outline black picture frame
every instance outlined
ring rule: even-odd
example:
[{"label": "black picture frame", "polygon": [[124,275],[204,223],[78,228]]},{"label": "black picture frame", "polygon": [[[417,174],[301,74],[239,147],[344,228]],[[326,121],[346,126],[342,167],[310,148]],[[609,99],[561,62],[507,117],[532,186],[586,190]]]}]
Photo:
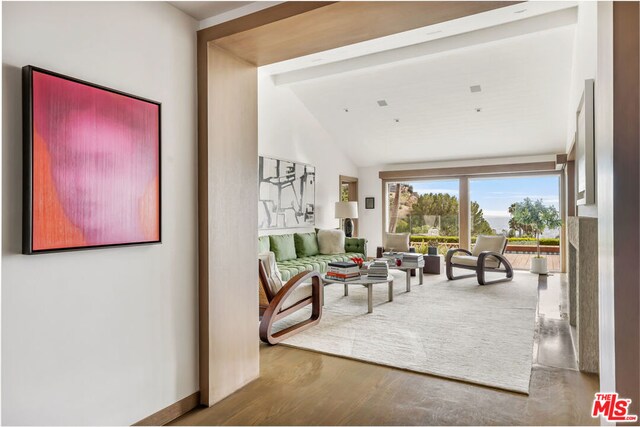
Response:
[{"label": "black picture frame", "polygon": [[[22,253],[26,255],[75,251],[82,250],[144,245],[154,245],[162,243],[162,115],[162,104],[159,102],[93,83],[31,65],[22,67],[23,156],[23,186],[22,195],[23,199]],[[156,105],[158,109],[158,239],[153,241],[133,242],[124,243],[43,249],[33,249],[33,202],[34,190],[33,185],[34,181],[33,176],[34,172],[33,157],[34,129],[33,106],[33,72],[46,74],[73,82]]]},{"label": "black picture frame", "polygon": [[365,209],[374,209],[375,207],[375,198],[373,197],[366,197],[365,200]]}]

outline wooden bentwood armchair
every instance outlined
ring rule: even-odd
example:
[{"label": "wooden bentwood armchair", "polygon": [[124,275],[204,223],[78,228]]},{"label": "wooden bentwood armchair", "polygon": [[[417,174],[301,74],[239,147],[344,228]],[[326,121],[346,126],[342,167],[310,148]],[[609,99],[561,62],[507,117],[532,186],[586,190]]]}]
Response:
[{"label": "wooden bentwood armchair", "polygon": [[[448,279],[452,280],[469,277],[476,276],[477,280],[480,285],[490,284],[507,281],[511,281],[513,277],[513,269],[510,263],[504,255],[508,240],[505,236],[481,236],[477,237],[476,244],[472,252],[462,248],[451,249],[447,252],[446,259],[446,274]],[[503,272],[507,274],[505,278],[489,281],[485,280],[485,271],[494,272]],[[474,270],[476,274],[470,274],[454,277],[453,272],[454,267],[463,269]],[[455,255],[460,252],[467,255]],[[505,267],[500,269],[501,264]]]},{"label": "wooden bentwood armchair", "polygon": [[[322,281],[319,273],[311,271],[302,272],[293,277],[283,285],[279,275],[275,273],[275,257],[271,253],[258,259],[258,266],[260,286],[268,303],[265,307],[259,329],[260,339],[266,343],[274,345],[287,338],[319,323],[322,315],[323,297]],[[311,316],[307,319],[275,333],[271,333],[275,322],[287,316],[312,303]]]}]

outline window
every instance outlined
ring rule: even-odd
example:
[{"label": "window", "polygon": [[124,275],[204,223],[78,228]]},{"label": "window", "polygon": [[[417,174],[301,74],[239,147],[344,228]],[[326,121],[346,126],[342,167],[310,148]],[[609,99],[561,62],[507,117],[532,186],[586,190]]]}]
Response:
[{"label": "window", "polygon": [[[537,254],[537,249],[535,232],[530,225],[519,223],[514,214],[518,205],[524,203],[528,200],[534,207],[539,200],[545,216],[552,215],[555,210],[558,219],[560,206],[559,202],[560,186],[559,175],[535,175],[530,176],[517,176],[470,179],[469,183],[471,206],[471,227],[472,245],[478,235],[486,235],[503,234],[509,237],[506,255],[516,269],[529,269],[531,257]],[[559,271],[561,267],[560,262],[560,249],[561,227],[546,227],[540,232],[541,242],[541,254],[547,257],[550,271]]]},{"label": "window", "polygon": [[413,246],[424,251],[427,246],[433,246],[438,247],[440,253],[446,253],[447,249],[459,246],[459,183],[457,179],[450,179],[446,180],[437,180],[388,183],[388,216],[387,231],[393,233],[410,233]]}]

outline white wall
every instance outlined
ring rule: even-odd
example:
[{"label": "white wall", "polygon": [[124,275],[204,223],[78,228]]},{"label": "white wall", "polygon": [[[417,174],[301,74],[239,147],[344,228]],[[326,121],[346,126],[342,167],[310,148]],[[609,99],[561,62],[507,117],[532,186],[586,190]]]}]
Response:
[{"label": "white wall", "polygon": [[[358,168],[359,184],[359,196],[360,216],[359,223],[361,235],[368,237],[368,255],[375,254],[377,247],[383,245],[382,230],[382,213],[385,208],[382,186],[382,182],[379,176],[379,171],[405,170],[435,168],[490,165],[524,163],[548,161],[555,161],[555,156],[533,156],[513,158],[499,158],[456,161],[430,162],[407,164],[391,164]],[[375,209],[368,210],[364,209],[365,197],[375,197]]]},{"label": "white wall", "polygon": [[571,71],[571,86],[569,108],[567,115],[568,126],[567,127],[567,151],[570,149],[573,142],[573,137],[576,131],[576,113],[580,99],[584,90],[584,81],[588,79],[594,79],[596,75],[598,39],[598,2],[582,1],[578,3],[578,20],[576,25],[573,54],[573,67]]},{"label": "white wall", "polygon": [[567,136],[567,152],[571,147],[576,129],[576,113],[582,95],[584,90],[584,83],[586,79],[594,79],[596,75],[597,55],[597,11],[598,7],[597,2],[582,1],[578,3],[578,13],[574,39],[573,60],[568,117]]},{"label": "white wall", "polygon": [[[316,167],[316,228],[334,228],[339,226],[339,220],[334,218],[334,203],[338,201],[339,193],[339,175],[344,175],[357,177],[357,168],[288,86],[275,86],[270,76],[259,69],[258,100],[258,151],[260,155],[311,164]],[[301,231],[308,231],[313,228],[301,229],[260,230],[259,235],[289,233]],[[369,237],[360,231],[360,236]]]},{"label": "white wall", "polygon": [[[2,424],[79,425],[129,425],[193,393],[198,390],[196,244],[196,140],[195,21],[168,4],[157,2],[122,3],[94,2],[4,2],[3,7],[3,168],[2,185],[3,207],[2,276]],[[162,102],[162,244],[28,256],[21,255],[21,67],[27,63]]]},{"label": "white wall", "polygon": [[[566,148],[568,153],[571,148],[576,130],[576,114],[585,86],[585,79],[596,79],[596,72],[598,52],[597,40],[598,18],[598,2],[582,1],[578,3],[578,15],[575,33],[572,74],[570,94],[569,110],[567,114],[568,123]],[[582,216],[597,217],[597,204],[578,206],[578,215]],[[596,163],[596,187],[598,178],[598,167]]]}]

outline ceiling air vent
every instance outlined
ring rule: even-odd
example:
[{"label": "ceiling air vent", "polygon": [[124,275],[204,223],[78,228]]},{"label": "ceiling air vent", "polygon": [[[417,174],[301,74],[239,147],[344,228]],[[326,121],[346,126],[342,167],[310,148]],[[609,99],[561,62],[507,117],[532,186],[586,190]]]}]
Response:
[{"label": "ceiling air vent", "polygon": [[470,86],[470,91],[473,93],[481,92],[481,86],[479,85],[472,85],[474,86]]},{"label": "ceiling air vent", "polygon": [[378,100],[377,103],[380,107],[384,107],[388,105],[389,104],[385,101],[387,100]]}]

